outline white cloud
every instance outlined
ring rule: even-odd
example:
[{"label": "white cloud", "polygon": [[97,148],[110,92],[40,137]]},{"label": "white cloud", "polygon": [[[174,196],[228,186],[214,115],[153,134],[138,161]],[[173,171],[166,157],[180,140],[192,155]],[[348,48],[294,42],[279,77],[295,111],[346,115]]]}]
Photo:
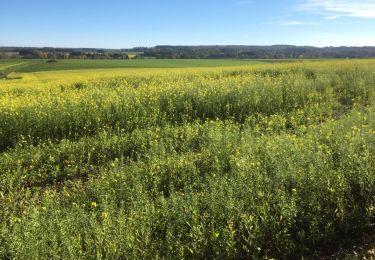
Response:
[{"label": "white cloud", "polygon": [[332,16],[327,16],[323,18],[329,20],[334,20],[339,18],[343,16],[341,15],[330,15]]},{"label": "white cloud", "polygon": [[321,23],[316,22],[312,22],[296,21],[279,21],[271,24],[276,24],[280,26],[287,26],[304,25],[321,25]]},{"label": "white cloud", "polygon": [[307,2],[300,6],[303,10],[321,14],[326,16],[325,19],[336,19],[345,16],[363,18],[375,18],[375,0],[307,0]]}]

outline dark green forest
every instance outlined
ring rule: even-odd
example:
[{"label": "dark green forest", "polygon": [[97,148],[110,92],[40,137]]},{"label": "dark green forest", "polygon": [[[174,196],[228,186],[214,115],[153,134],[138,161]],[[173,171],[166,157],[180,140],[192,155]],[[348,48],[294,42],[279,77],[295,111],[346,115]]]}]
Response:
[{"label": "dark green forest", "polygon": [[187,59],[229,58],[240,59],[310,59],[333,58],[375,58],[375,47],[323,47],[323,48],[307,46],[280,45],[264,46],[228,45],[202,46],[174,46],[162,45],[153,47],[137,47],[129,49],[112,49],[90,48],[58,48],[46,47],[42,48],[26,47],[0,47],[0,59],[21,58],[40,58],[51,59],[55,58],[64,59],[118,59],[141,58],[147,58],[168,59],[172,58]]}]

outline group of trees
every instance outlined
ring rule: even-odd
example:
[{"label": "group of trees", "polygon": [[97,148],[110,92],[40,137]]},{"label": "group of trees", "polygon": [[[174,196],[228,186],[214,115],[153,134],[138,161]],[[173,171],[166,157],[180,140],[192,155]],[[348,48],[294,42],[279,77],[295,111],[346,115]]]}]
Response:
[{"label": "group of trees", "polygon": [[15,58],[38,59],[130,59],[129,54],[120,50],[112,50],[80,48],[34,48],[30,47],[26,48],[16,48],[18,47],[10,48],[0,48],[0,58],[7,59]]},{"label": "group of trees", "polygon": [[4,51],[0,51],[0,59],[15,59],[20,58],[20,56],[18,52]]},{"label": "group of trees", "polygon": [[277,45],[272,46],[158,46],[150,48],[138,49],[143,51],[145,56],[150,56],[158,58],[226,58],[249,59],[284,59],[307,58],[366,58],[375,57],[375,47],[327,47],[321,48],[305,46]]},{"label": "group of trees", "polygon": [[137,47],[130,49],[105,49],[83,48],[36,48],[0,47],[0,58],[30,58],[53,59],[119,59],[142,58],[156,58],[161,59],[172,58],[184,58],[197,59],[218,58],[251,59],[287,59],[308,58],[312,59],[323,58],[371,58],[375,57],[375,47],[326,47],[322,48],[306,46],[280,45],[266,46],[223,45],[211,46],[168,46],[145,47]]}]

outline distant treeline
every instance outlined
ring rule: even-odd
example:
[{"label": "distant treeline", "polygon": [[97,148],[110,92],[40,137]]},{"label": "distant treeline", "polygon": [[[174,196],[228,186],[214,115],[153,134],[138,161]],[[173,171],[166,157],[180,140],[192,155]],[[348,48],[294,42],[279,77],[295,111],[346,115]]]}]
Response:
[{"label": "distant treeline", "polygon": [[24,58],[25,59],[125,59],[134,58],[135,55],[133,53],[125,52],[120,49],[105,49],[83,48],[55,48],[47,47],[43,48],[23,47],[0,47],[0,59]]},{"label": "distant treeline", "polygon": [[106,49],[84,48],[57,48],[9,47],[0,47],[0,59],[23,58],[58,59],[125,59],[142,58],[173,59],[175,58],[190,59],[227,58],[244,59],[299,59],[306,58],[310,59],[327,58],[375,58],[375,47],[326,47],[322,48],[306,46],[280,45],[266,46],[245,46],[241,45],[209,46],[168,46],[145,47],[137,47],[130,49]]},{"label": "distant treeline", "polygon": [[366,58],[375,57],[375,47],[324,47],[326,48],[292,46],[290,45],[276,45],[272,46],[158,46],[151,48],[136,48],[133,50],[142,51],[144,56],[147,56],[159,58],[229,58],[252,59],[263,59],[314,58]]}]

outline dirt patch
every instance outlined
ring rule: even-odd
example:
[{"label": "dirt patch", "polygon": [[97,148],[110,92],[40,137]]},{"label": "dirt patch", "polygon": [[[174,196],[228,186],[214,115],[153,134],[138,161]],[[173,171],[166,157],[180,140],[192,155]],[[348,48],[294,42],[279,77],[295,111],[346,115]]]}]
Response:
[{"label": "dirt patch", "polygon": [[349,259],[375,260],[375,225],[372,225],[361,237],[353,241],[348,241],[344,242],[342,246],[337,250],[328,255],[320,257],[319,259],[326,260]]}]

